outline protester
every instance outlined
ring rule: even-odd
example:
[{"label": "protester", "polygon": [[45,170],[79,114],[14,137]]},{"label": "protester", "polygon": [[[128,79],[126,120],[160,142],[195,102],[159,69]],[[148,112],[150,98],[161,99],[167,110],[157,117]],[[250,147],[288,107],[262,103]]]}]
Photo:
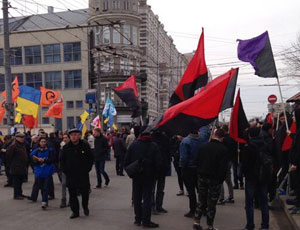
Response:
[{"label": "protester", "polygon": [[268,204],[267,191],[268,181],[270,180],[264,172],[264,170],[266,159],[268,153],[265,147],[263,138],[260,134],[260,128],[256,127],[252,127],[248,130],[249,136],[249,140],[248,145],[246,145],[244,149],[243,163],[243,171],[245,175],[245,180],[246,184],[245,191],[245,204],[247,223],[245,229],[248,230],[252,230],[255,228],[254,221],[254,204],[253,202],[256,194],[258,197],[262,215],[261,229],[269,229],[269,211]]},{"label": "protester", "polygon": [[130,145],[136,138],[135,139],[134,129],[132,129],[134,128],[130,129],[130,134],[127,136],[126,141],[126,149],[127,147],[127,150]]},{"label": "protester", "polygon": [[14,199],[17,200],[22,200],[26,197],[22,194],[22,185],[26,176],[27,171],[28,157],[28,156],[25,145],[25,135],[22,133],[16,133],[15,137],[15,141],[8,147],[6,156],[7,164],[10,170],[10,174],[12,178],[14,190]]},{"label": "protester", "polygon": [[6,187],[13,187],[13,183],[11,173],[10,175],[10,170],[7,159],[7,150],[9,147],[13,142],[12,136],[10,135],[6,135],[4,138],[4,142],[3,146],[1,150],[1,154],[3,155],[3,159],[5,168],[5,172],[7,179],[7,183],[3,186]]},{"label": "protester", "polygon": [[99,128],[97,128],[93,130],[94,142],[94,148],[93,152],[94,154],[95,166],[97,178],[97,184],[96,188],[101,188],[102,186],[102,180],[101,176],[102,174],[105,180],[105,186],[108,186],[110,180],[107,173],[105,171],[105,158],[109,148],[107,140],[105,136],[101,133],[101,129]]},{"label": "protester", "polygon": [[119,132],[117,132],[115,137],[113,139],[113,144],[114,156],[116,159],[116,174],[119,176],[124,176],[123,172],[124,168],[124,159],[126,151],[125,141],[124,140]]},{"label": "protester", "polygon": [[215,230],[214,225],[214,220],[216,212],[216,206],[218,199],[220,195],[221,186],[225,179],[226,173],[228,169],[228,152],[226,147],[222,144],[225,134],[222,129],[216,129],[212,136],[212,140],[208,143],[204,145],[200,146],[198,153],[196,162],[197,168],[198,187],[199,193],[199,203],[198,203],[195,215],[195,222],[193,226],[194,229],[198,230],[202,229],[200,223],[202,215],[206,213],[208,230]]},{"label": "protester", "polygon": [[197,203],[196,193],[197,185],[197,165],[196,160],[200,143],[199,135],[197,130],[193,130],[188,136],[183,139],[180,145],[180,153],[179,166],[182,170],[182,177],[188,193],[189,201],[189,212],[184,215],[185,217],[192,218],[196,215],[195,214]]},{"label": "protester", "polygon": [[155,178],[159,172],[161,167],[162,158],[157,145],[153,142],[149,132],[143,132],[148,127],[144,126],[141,129],[141,134],[136,141],[131,144],[128,149],[125,160],[125,167],[128,167],[134,163],[138,161],[142,161],[142,171],[132,176],[133,184],[133,198],[134,204],[135,220],[134,224],[138,226],[142,225],[147,228],[158,228],[159,225],[151,221],[151,197],[153,185]]},{"label": "protester", "polygon": [[41,208],[45,210],[48,205],[49,182],[50,178],[54,172],[54,167],[55,159],[54,152],[50,149],[48,147],[46,138],[42,137],[39,140],[39,147],[32,152],[31,152],[30,156],[32,159],[34,163],[34,169],[35,179],[32,190],[31,197],[27,198],[36,203],[39,191],[40,190],[41,190],[42,198],[42,204]]},{"label": "protester", "polygon": [[69,190],[70,202],[70,206],[73,214],[69,217],[72,219],[79,217],[79,202],[77,196],[78,192],[80,192],[82,199],[82,205],[85,215],[88,216],[89,212],[88,204],[89,198],[90,182],[89,173],[92,168],[93,164],[93,155],[88,143],[84,142],[81,138],[81,131],[77,129],[73,129],[69,131],[70,138],[70,142],[64,146],[61,153],[61,157],[60,161],[62,170],[65,174],[67,179],[67,186]]}]

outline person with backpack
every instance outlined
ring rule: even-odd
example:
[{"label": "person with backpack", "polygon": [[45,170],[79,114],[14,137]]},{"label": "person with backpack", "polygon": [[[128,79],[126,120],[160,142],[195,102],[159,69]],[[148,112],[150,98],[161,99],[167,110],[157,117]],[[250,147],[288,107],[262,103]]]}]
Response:
[{"label": "person with backpack", "polygon": [[269,213],[267,193],[268,191],[268,182],[271,178],[272,160],[266,148],[265,148],[263,136],[260,135],[261,130],[257,127],[252,127],[248,129],[249,141],[244,148],[244,155],[242,161],[243,168],[243,172],[245,176],[245,206],[247,222],[245,230],[252,230],[255,228],[254,221],[254,198],[257,193],[259,199],[262,216],[261,230],[269,229]]},{"label": "person with backpack", "polygon": [[39,147],[31,152],[30,157],[32,158],[34,165],[35,180],[33,186],[31,195],[32,196],[27,199],[34,201],[32,202],[36,202],[38,196],[39,190],[41,190],[42,196],[42,205],[41,207],[44,211],[48,205],[49,183],[49,181],[54,172],[54,168],[55,158],[54,152],[50,149],[48,148],[47,144],[47,140],[44,136],[39,139]]}]

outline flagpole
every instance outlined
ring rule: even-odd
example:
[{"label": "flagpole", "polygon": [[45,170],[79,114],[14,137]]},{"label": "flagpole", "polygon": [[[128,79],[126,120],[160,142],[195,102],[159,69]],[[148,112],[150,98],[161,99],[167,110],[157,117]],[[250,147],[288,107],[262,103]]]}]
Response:
[{"label": "flagpole", "polygon": [[280,94],[281,99],[281,103],[282,105],[285,118],[286,131],[287,130],[289,130],[287,118],[286,112],[283,99],[281,87],[279,79],[279,76],[277,76],[277,80]]},{"label": "flagpole", "polygon": [[142,127],[143,125],[143,119],[141,114],[140,116],[140,120]]}]

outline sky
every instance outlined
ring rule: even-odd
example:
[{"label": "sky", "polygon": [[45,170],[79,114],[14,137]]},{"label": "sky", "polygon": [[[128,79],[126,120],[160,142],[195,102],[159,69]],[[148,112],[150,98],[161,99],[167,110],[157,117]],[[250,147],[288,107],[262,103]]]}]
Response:
[{"label": "sky", "polygon": [[[241,89],[241,95],[245,111],[249,118],[256,116],[264,116],[267,112],[267,97],[271,94],[275,94],[280,101],[279,91],[277,86],[269,86],[276,84],[276,79],[266,79],[255,76],[253,68],[249,64],[241,62],[237,59],[237,39],[248,39],[259,35],[268,30],[270,37],[274,55],[282,86],[283,99],[287,99],[300,91],[300,84],[296,82],[292,76],[287,76],[284,70],[286,67],[282,61],[282,55],[297,38],[300,34],[300,0],[253,0],[249,1],[239,0],[186,0],[182,1],[176,0],[148,0],[148,4],[151,5],[152,9],[158,16],[166,31],[173,37],[175,45],[180,52],[185,53],[191,52],[196,49],[202,27],[204,28],[205,36],[205,48],[206,62],[213,76],[216,77],[232,68],[240,67],[238,85]],[[23,9],[24,14],[45,12],[45,6],[37,5],[36,2],[45,5],[49,5],[50,0],[27,0],[25,9],[25,0],[11,0],[12,6],[22,10]],[[57,8],[55,11],[60,11],[67,8],[72,9],[88,8],[88,0],[52,0],[51,5]],[[11,10],[12,15],[17,15],[17,13]]]}]

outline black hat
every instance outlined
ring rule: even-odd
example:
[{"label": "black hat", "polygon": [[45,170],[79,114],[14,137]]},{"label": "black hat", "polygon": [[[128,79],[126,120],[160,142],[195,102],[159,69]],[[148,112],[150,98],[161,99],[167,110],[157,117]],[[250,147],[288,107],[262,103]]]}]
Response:
[{"label": "black hat", "polygon": [[80,133],[81,135],[82,131],[76,128],[72,128],[74,129],[69,130],[68,134],[70,135],[72,133]]},{"label": "black hat", "polygon": [[18,132],[15,134],[15,137],[19,137],[24,138],[25,136],[25,134]]}]

